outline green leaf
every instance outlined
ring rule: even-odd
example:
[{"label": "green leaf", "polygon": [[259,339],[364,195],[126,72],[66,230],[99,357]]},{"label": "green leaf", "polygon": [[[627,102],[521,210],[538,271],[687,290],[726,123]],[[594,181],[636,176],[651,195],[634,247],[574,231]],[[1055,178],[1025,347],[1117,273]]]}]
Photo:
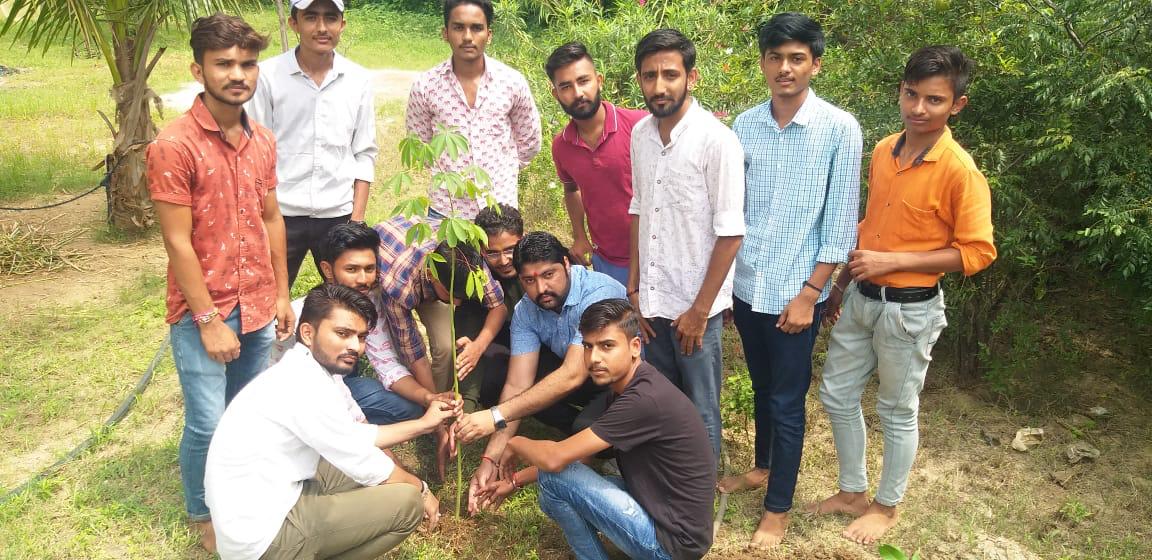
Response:
[{"label": "green leaf", "polygon": [[892,545],[886,544],[881,544],[878,549],[878,553],[883,560],[908,560],[908,559],[904,552]]}]

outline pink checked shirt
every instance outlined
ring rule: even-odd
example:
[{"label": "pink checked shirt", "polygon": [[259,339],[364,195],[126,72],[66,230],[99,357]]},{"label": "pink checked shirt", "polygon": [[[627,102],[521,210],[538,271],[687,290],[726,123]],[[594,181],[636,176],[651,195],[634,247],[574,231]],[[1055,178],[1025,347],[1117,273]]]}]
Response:
[{"label": "pink checked shirt", "polygon": [[[456,160],[443,157],[439,165],[445,170],[458,171],[469,165],[475,165],[485,170],[492,180],[492,194],[496,201],[518,207],[518,170],[528,165],[541,148],[541,131],[540,118],[526,79],[517,71],[490,57],[485,57],[485,73],[479,84],[474,107],[469,107],[461,85],[452,70],[451,59],[422,74],[413,84],[407,106],[406,125],[409,132],[429,142],[439,123],[452,127],[468,139],[470,151]],[[468,198],[452,199],[446,189],[436,189],[431,194],[431,207],[445,215],[474,218],[480,208],[478,201]]]}]

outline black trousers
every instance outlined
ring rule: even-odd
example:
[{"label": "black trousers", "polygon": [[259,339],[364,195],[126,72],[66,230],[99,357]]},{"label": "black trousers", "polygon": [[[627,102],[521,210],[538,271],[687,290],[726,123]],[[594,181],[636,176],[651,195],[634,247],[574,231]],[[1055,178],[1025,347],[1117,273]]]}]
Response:
[{"label": "black trousers", "polygon": [[336,225],[349,222],[350,215],[331,218],[314,218],[303,216],[284,216],[286,234],[288,278],[290,290],[294,283],[306,254],[311,251],[316,270],[320,271],[320,253],[329,230]]}]

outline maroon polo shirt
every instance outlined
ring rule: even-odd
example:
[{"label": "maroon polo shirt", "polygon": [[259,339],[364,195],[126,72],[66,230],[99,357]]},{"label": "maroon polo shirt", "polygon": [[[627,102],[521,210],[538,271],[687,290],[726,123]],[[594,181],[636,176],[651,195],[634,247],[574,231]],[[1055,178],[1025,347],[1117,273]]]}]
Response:
[{"label": "maroon polo shirt", "polygon": [[629,262],[629,240],[631,219],[628,210],[633,194],[630,156],[631,132],[636,123],[648,115],[648,111],[618,108],[604,101],[605,122],[601,140],[595,149],[590,148],[581,138],[573,121],[553,140],[552,155],[559,179],[567,188],[578,187],[583,199],[589,230],[595,253],[614,265],[627,266]]}]

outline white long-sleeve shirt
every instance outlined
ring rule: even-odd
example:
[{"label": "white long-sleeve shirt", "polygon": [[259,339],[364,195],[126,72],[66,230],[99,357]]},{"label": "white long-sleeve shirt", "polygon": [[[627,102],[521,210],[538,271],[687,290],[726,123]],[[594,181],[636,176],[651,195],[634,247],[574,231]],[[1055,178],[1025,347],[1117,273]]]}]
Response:
[{"label": "white long-sleeve shirt", "polygon": [[219,554],[224,559],[257,559],[265,552],[278,533],[284,520],[301,495],[303,481],[314,477],[321,457],[364,487],[377,485],[388,479],[395,467],[391,459],[375,445],[378,427],[355,422],[349,415],[344,399],[333,378],[314,358],[308,348],[297,344],[275,365],[261,374],[238,393],[224,412],[210,444],[205,475],[206,502],[211,510]]},{"label": "white long-sleeve shirt", "polygon": [[354,180],[373,181],[377,146],[371,73],[336,53],[332,68],[319,86],[302,71],[292,50],[261,62],[255,94],[246,106],[249,116],[274,132],[277,139],[277,197],[283,215],[328,218],[343,216],[352,213]]}]

